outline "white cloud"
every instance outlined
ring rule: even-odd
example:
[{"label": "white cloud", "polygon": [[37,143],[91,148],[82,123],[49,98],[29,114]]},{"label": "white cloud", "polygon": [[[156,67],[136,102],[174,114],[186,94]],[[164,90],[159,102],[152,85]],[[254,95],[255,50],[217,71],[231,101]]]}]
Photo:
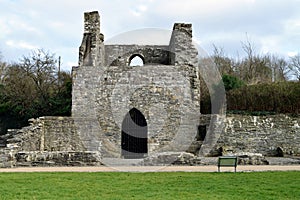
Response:
[{"label": "white cloud", "polygon": [[163,15],[167,15],[172,17],[189,18],[193,18],[195,17],[203,19],[212,17],[221,16],[225,13],[227,14],[231,14],[235,12],[240,11],[240,12],[245,11],[245,7],[249,6],[253,2],[237,0],[228,0],[224,1],[216,0],[205,1],[193,0],[184,1],[180,0],[172,0],[172,2],[166,1],[156,1],[155,12]]},{"label": "white cloud", "polygon": [[275,52],[280,52],[280,39],[278,37],[274,36],[267,36],[269,37],[265,37],[261,38],[260,42],[261,44],[261,52],[265,54]]},{"label": "white cloud", "polygon": [[144,12],[147,11],[147,6],[145,5],[139,5],[138,8],[139,10]]},{"label": "white cloud", "polygon": [[133,15],[138,17],[145,13],[147,11],[148,7],[145,5],[139,5],[137,6],[133,9],[130,11]]},{"label": "white cloud", "polygon": [[[53,0],[48,2],[37,0],[20,0],[16,1],[6,0],[0,0],[0,44],[0,48],[9,47],[10,54],[5,54],[8,50],[0,49],[4,57],[12,56],[8,59],[15,59],[21,51],[13,50],[18,48],[29,49],[39,46],[62,56],[66,63],[76,63],[78,58],[78,50],[83,32],[83,12],[98,10],[101,16],[101,30],[105,35],[105,40],[121,33],[146,27],[153,28],[172,29],[173,23],[178,22],[193,22],[193,33],[197,41],[201,41],[201,45],[208,48],[212,44],[223,47],[227,54],[234,54],[238,51],[242,51],[240,42],[244,41],[246,31],[253,38],[260,51],[278,51],[285,54],[291,52],[300,51],[300,14],[299,10],[300,6],[299,0],[282,1],[278,0],[265,0],[261,1],[251,0],[228,0],[224,1],[216,0],[205,1],[201,0],[190,0],[186,1],[178,0],[167,1],[163,0],[113,0],[109,1],[101,0],[96,1],[92,0],[79,1],[67,0]],[[156,41],[154,36],[147,41]]]},{"label": "white cloud", "polygon": [[29,32],[33,34],[41,34],[41,31],[35,27],[27,23],[23,20],[19,19],[12,19],[7,21],[8,26],[10,27],[12,31]]},{"label": "white cloud", "polygon": [[298,19],[290,19],[285,21],[284,26],[284,31],[287,33],[300,36],[300,18],[296,18]]},{"label": "white cloud", "polygon": [[50,26],[56,29],[58,29],[62,28],[66,26],[65,23],[57,21],[53,21],[51,22],[50,20],[49,24]]},{"label": "white cloud", "polygon": [[0,18],[0,24],[1,30],[0,39],[5,37],[11,33],[11,29],[10,28],[5,21],[5,20]]},{"label": "white cloud", "polygon": [[25,49],[32,50],[40,48],[38,47],[40,46],[30,44],[30,43],[24,41],[20,41],[8,40],[5,44],[10,47],[21,49]]}]

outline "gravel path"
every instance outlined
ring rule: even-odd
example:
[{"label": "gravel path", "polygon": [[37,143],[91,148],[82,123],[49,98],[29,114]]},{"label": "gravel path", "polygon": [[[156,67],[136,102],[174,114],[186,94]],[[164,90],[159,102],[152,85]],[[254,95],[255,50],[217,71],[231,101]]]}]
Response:
[{"label": "gravel path", "polygon": [[[96,167],[38,167],[16,168],[0,168],[0,172],[116,172],[120,171],[125,172],[174,172],[178,171],[191,172],[217,172],[218,170],[217,166],[209,165],[205,166],[124,166],[108,167],[104,166]],[[291,170],[296,171],[300,171],[300,165],[238,165],[237,168],[237,172],[265,171],[289,171]],[[233,172],[235,168],[231,167],[221,167],[222,172],[229,171]]]}]

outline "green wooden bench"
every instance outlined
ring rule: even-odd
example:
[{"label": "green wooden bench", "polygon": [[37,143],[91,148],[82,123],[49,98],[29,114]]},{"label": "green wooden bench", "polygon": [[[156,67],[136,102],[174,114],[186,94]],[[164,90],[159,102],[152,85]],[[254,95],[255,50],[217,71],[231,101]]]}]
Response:
[{"label": "green wooden bench", "polygon": [[234,167],[236,173],[237,161],[237,157],[235,156],[220,156],[218,159],[218,172],[220,172],[220,167]]}]

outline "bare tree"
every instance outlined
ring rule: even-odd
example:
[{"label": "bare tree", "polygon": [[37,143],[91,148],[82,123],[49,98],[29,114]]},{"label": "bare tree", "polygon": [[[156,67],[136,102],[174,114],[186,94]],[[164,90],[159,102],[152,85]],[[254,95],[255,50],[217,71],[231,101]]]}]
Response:
[{"label": "bare tree", "polygon": [[267,64],[268,60],[266,56],[259,56],[261,55],[255,53],[255,49],[254,45],[250,42],[249,38],[247,36],[247,40],[244,42],[242,42],[242,47],[246,54],[246,58],[241,62],[239,67],[240,69],[241,79],[245,81],[249,84],[255,84],[261,82],[267,82],[271,81],[272,76],[272,72],[270,68]]},{"label": "bare tree", "polygon": [[57,88],[56,84],[57,76],[54,55],[39,49],[39,50],[34,51],[28,56],[23,56],[20,63],[10,65],[5,75],[6,76],[3,83],[5,95],[14,113],[21,116],[30,117],[39,116],[42,114],[47,113],[51,105],[51,97],[57,93]]},{"label": "bare tree", "polygon": [[290,58],[290,63],[289,67],[294,76],[298,79],[299,82],[300,80],[300,53],[298,53],[298,54]]},{"label": "bare tree", "polygon": [[241,70],[243,75],[243,79],[248,82],[250,82],[252,79],[255,73],[254,60],[254,47],[253,45],[249,40],[247,36],[247,40],[244,42],[242,42],[242,48],[245,52],[247,56],[246,60],[243,63],[240,68],[242,68]]},{"label": "bare tree", "polygon": [[267,55],[266,57],[269,63],[268,64],[272,70],[272,80],[273,82],[284,81],[288,80],[288,75],[290,71],[290,69],[288,65],[288,63],[284,58],[277,55],[271,54],[273,55]]},{"label": "bare tree", "polygon": [[225,57],[224,49],[216,46],[216,45],[213,44],[213,54],[212,58],[219,71],[221,75],[228,74],[233,74],[232,63],[231,59],[226,56]]},{"label": "bare tree", "polygon": [[45,52],[42,48],[32,52],[31,55],[27,56],[23,56],[21,60],[20,67],[26,72],[27,76],[31,78],[33,81],[38,92],[43,100],[47,100],[49,96],[49,90],[52,85],[57,78],[56,69],[56,62],[54,54],[50,54],[49,52]]}]

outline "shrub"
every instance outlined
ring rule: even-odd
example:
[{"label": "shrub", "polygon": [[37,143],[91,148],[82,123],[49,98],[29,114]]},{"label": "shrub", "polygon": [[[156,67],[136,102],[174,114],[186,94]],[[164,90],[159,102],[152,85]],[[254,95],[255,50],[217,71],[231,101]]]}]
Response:
[{"label": "shrub", "polygon": [[300,82],[280,82],[276,83],[267,83],[254,85],[244,86],[237,89],[233,89],[227,92],[227,110],[239,110],[257,113],[258,112],[269,113],[267,112],[278,113],[300,113]]},{"label": "shrub", "polygon": [[224,84],[225,90],[227,91],[238,88],[242,87],[244,84],[245,83],[236,77],[231,75],[225,74],[222,76],[222,80]]}]

